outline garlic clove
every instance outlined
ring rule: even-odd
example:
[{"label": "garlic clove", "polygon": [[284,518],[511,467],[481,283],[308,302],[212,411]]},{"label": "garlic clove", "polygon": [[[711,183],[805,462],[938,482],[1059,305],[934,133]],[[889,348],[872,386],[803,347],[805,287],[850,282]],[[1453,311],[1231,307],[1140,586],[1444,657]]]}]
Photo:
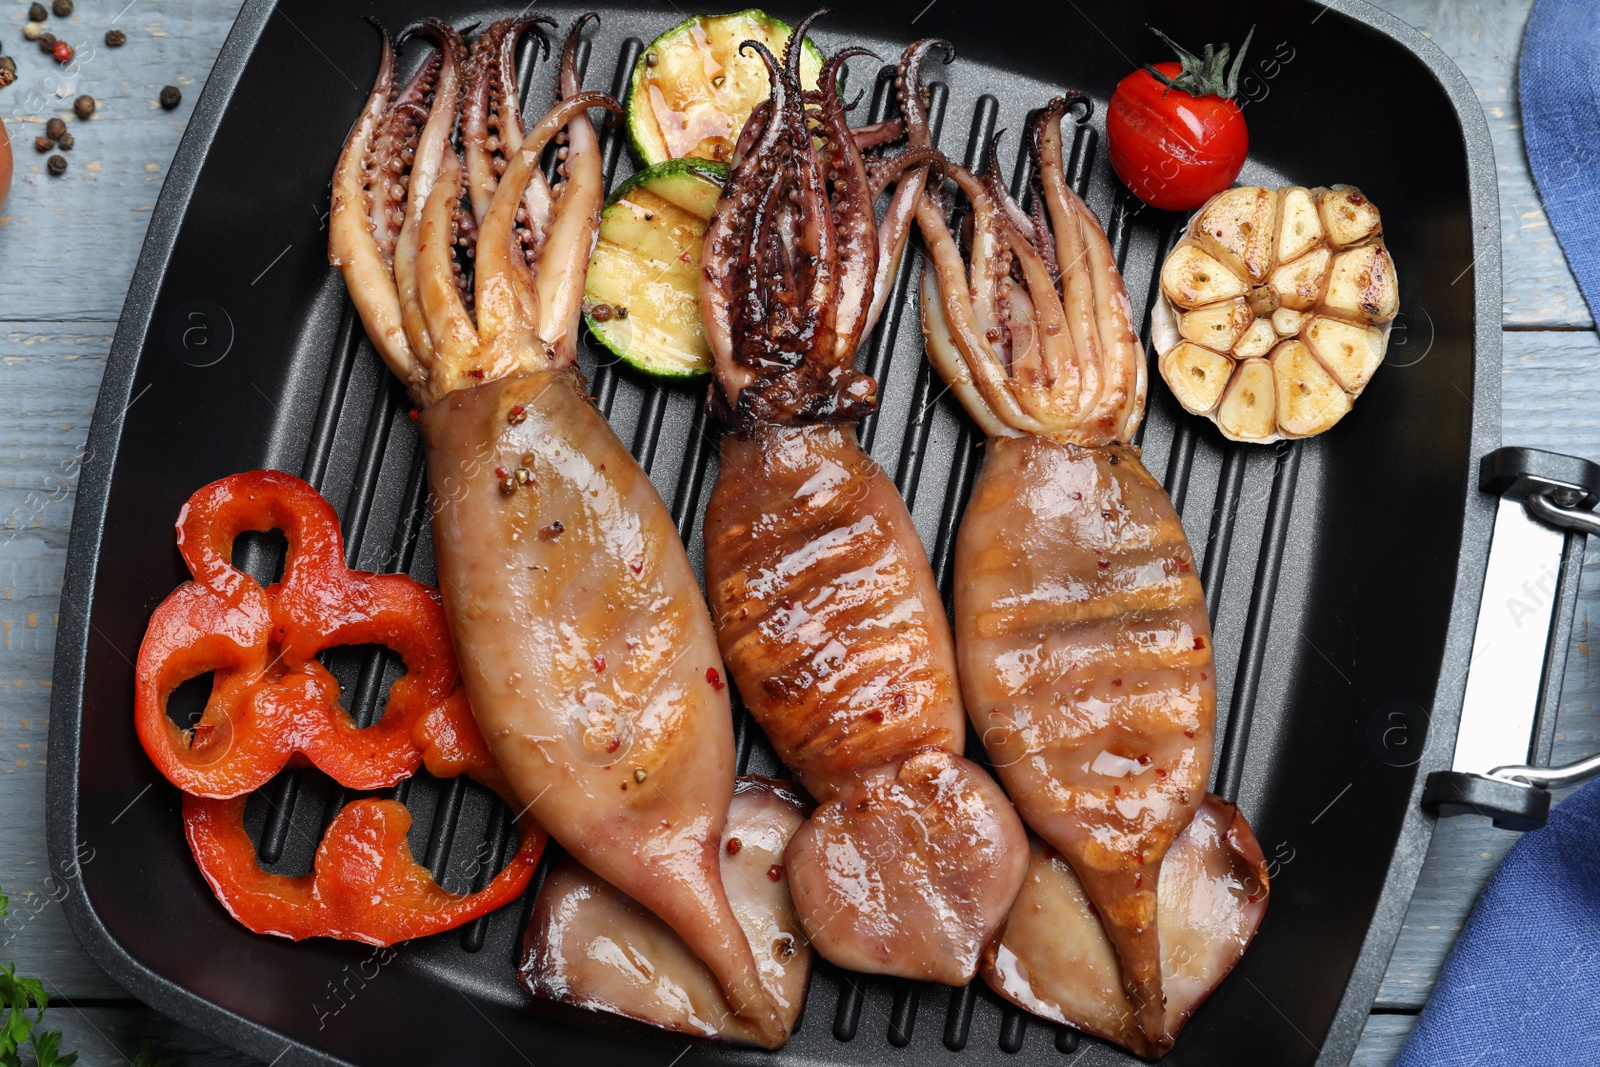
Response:
[{"label": "garlic clove", "polygon": [[1281,308],[1273,314],[1271,320],[1273,329],[1281,337],[1290,337],[1300,334],[1305,328],[1307,323],[1312,317],[1312,313],[1305,311],[1299,311],[1289,308]]},{"label": "garlic clove", "polygon": [[1239,363],[1217,409],[1216,416],[1219,427],[1231,438],[1247,441],[1261,441],[1273,437],[1275,429],[1275,387],[1272,367],[1266,359],[1250,359]]},{"label": "garlic clove", "polygon": [[1280,296],[1281,306],[1296,310],[1304,310],[1315,306],[1322,293],[1324,282],[1328,274],[1332,254],[1327,248],[1318,248],[1296,260],[1286,263],[1273,272],[1270,283]]},{"label": "garlic clove", "polygon": [[1397,281],[1392,260],[1382,242],[1378,241],[1339,253],[1333,261],[1324,308],[1337,315],[1371,323],[1384,323],[1393,319],[1398,309]]},{"label": "garlic clove", "polygon": [[1304,341],[1312,353],[1345,390],[1358,394],[1363,389],[1384,358],[1385,337],[1382,328],[1357,325],[1325,317],[1315,317],[1304,331]]},{"label": "garlic clove", "polygon": [[1183,338],[1218,352],[1228,352],[1252,324],[1254,317],[1244,298],[1236,298],[1233,300],[1206,306],[1183,313],[1179,320],[1179,332]]},{"label": "garlic clove", "polygon": [[1277,334],[1271,321],[1264,318],[1257,318],[1234,345],[1231,351],[1234,357],[1238,359],[1254,358],[1264,356],[1269,352],[1278,339]]},{"label": "garlic clove", "polygon": [[1181,342],[1160,358],[1160,371],[1180,404],[1192,414],[1207,414],[1213,410],[1227,385],[1234,366],[1233,360],[1190,342]]},{"label": "garlic clove", "polygon": [[1339,421],[1352,407],[1352,400],[1340,385],[1316,359],[1307,345],[1299,340],[1290,340],[1278,345],[1269,359],[1275,388],[1276,426],[1287,437],[1303,437],[1323,432]]},{"label": "garlic clove", "polygon": [[1377,207],[1353,186],[1338,186],[1321,192],[1318,199],[1319,214],[1329,244],[1336,248],[1344,248],[1361,242],[1381,231],[1381,220]]},{"label": "garlic clove", "polygon": [[1248,289],[1246,282],[1215,258],[1194,243],[1183,243],[1169,256],[1161,270],[1161,284],[1164,295],[1180,308],[1190,309],[1244,295]]},{"label": "garlic clove", "polygon": [[1323,230],[1315,200],[1310,190],[1300,187],[1288,187],[1282,191],[1275,254],[1277,263],[1285,263],[1297,259],[1323,240]]},{"label": "garlic clove", "polygon": [[1262,282],[1270,271],[1273,258],[1273,241],[1276,229],[1277,197],[1270,191],[1256,186],[1245,186],[1227,190],[1214,197],[1202,211],[1193,228],[1194,237],[1208,253],[1226,265],[1233,273],[1256,283]]}]

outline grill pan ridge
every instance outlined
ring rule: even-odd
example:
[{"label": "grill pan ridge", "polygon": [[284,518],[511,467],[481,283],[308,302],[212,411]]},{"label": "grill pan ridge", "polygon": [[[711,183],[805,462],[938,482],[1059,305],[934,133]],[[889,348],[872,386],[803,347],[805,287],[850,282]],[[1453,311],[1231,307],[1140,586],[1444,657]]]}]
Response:
[{"label": "grill pan ridge", "polygon": [[[1401,922],[1431,826],[1416,807],[1424,774],[1448,762],[1488,540],[1489,508],[1469,488],[1476,457],[1498,444],[1499,296],[1497,205],[1487,130],[1461,75],[1420,35],[1355,0],[1274,5],[1135,4],[1045,17],[1027,4],[987,4],[981,17],[946,0],[837,13],[814,34],[826,51],[861,42],[890,57],[917,35],[949,36],[959,58],[928,70],[936,144],[976,168],[995,135],[1015,193],[1030,179],[1016,146],[1025,114],[1062,87],[1083,88],[1102,105],[1152,21],[1185,42],[1239,38],[1257,22],[1256,48],[1279,61],[1248,109],[1255,145],[1242,180],[1263,184],[1357,182],[1381,207],[1400,266],[1402,307],[1427,309],[1432,336],[1403,336],[1390,361],[1345,423],[1324,437],[1265,448],[1233,444],[1179,410],[1152,369],[1143,459],[1170,492],[1196,552],[1215,634],[1219,713],[1213,790],[1242,805],[1274,866],[1274,902],[1257,942],[1180,1039],[1167,1063],[1347,1063]],[[48,802],[52,859],[95,848],[65,904],[80,939],[111,975],[157,1008],[276,1064],[509,1062],[790,1063],[1128,1064],[1129,1054],[1010,1007],[977,981],[963,990],[855,975],[819,961],[800,1027],[778,1055],[709,1044],[525,997],[514,970],[532,897],[463,928],[385,953],[356,945],[256,938],[226,918],[195,870],[182,836],[177,796],[142,755],[131,727],[132,657],[150,610],[184,575],[169,524],[192,489],[227,472],[265,466],[301,473],[340,510],[351,566],[434,577],[422,453],[404,392],[378,361],[325,254],[326,177],[369,82],[376,49],[362,3],[249,0],[215,67],[160,200],[111,355],[80,486],[58,643]],[[948,601],[955,529],[982,459],[981,440],[924,359],[914,289],[922,261],[914,243],[860,364],[879,379],[883,409],[862,423],[861,440],[904,493]],[[717,460],[701,388],[652,383],[585,341],[579,356],[599,405],[660,490],[697,569],[703,565],[702,516]],[[412,850],[453,890],[479,889],[511,854],[510,813],[479,786],[418,775],[393,791],[413,811]],[[1146,340],[1156,267],[1181,232],[1182,219],[1138,206],[1109,174],[1099,108],[1072,136],[1068,177],[1104,220]],[[266,863],[297,872],[347,794],[315,771],[286,771],[250,800],[246,821]],[[1284,132],[1351,49],[1367,50],[1377,70],[1347,114],[1377,123],[1377,143],[1341,156]],[[587,86],[621,93],[644,42],[682,18],[681,12],[609,6],[580,56]],[[372,722],[399,667],[391,653],[359,647],[327,655],[358,721]],[[1369,738],[1373,711],[1399,699],[1432,712],[1432,726],[1400,762]],[[890,72],[855,61],[847,88],[871,122],[893,109]],[[171,324],[196,314],[230,346],[211,364],[173,344]],[[380,12],[392,26],[432,13],[463,25],[512,12],[405,1]],[[783,773],[763,735],[735,705],[741,771]],[[602,131],[608,188],[633,169],[621,129]],[[525,96],[542,111],[553,67],[524,53]],[[251,536],[238,558],[268,579],[282,550]],[[278,270],[249,282],[283,241],[291,245]],[[1433,192],[1414,187],[1421,160],[1428,161]],[[540,8],[565,23],[583,7]],[[1471,286],[1448,284],[1470,262]]]}]

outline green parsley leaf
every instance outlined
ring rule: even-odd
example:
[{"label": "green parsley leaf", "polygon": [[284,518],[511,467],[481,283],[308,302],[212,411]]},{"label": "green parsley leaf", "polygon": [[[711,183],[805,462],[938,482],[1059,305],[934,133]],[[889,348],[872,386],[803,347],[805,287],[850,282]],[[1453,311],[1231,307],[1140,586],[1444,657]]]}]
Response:
[{"label": "green parsley leaf", "polygon": [[[75,1052],[61,1053],[62,1035],[58,1032],[35,1029],[43,1022],[49,999],[40,980],[17,975],[13,964],[0,965],[0,1067],[72,1067],[79,1055]],[[7,916],[8,898],[0,891],[0,918]],[[24,1047],[32,1052],[32,1064],[25,1063],[21,1057]]]}]

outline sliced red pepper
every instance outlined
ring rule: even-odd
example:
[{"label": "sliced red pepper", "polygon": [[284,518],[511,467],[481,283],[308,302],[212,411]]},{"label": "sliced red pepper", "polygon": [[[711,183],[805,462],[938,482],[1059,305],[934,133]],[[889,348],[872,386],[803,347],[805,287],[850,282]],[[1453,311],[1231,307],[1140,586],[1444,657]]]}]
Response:
[{"label": "sliced red pepper", "polygon": [[422,749],[424,766],[434,777],[445,778],[466,774],[492,790],[514,809],[521,806],[497,762],[490,753],[473,717],[464,690],[458,690],[451,698],[419,719],[413,731],[414,742]]},{"label": "sliced red pepper", "polygon": [[350,802],[333,819],[316,852],[312,873],[296,877],[270,873],[262,868],[243,823],[246,798],[212,799],[185,795],[183,810],[186,836],[204,877],[228,912],[251,931],[299,940],[317,935],[383,946],[452,929],[518,899],[528,887],[547,839],[543,830],[528,820],[521,824],[522,839],[515,857],[480,891],[462,896],[448,892],[413,857],[406,838],[413,819],[398,801],[366,798]]},{"label": "sliced red pepper", "polygon": [[[412,820],[404,806],[393,800],[359,799],[341,809],[319,844],[310,875],[291,877],[264,871],[243,824],[246,796],[291,762],[310,762],[350,789],[390,787],[423,764],[439,778],[470,774],[514,804],[514,796],[471,715],[438,593],[408,576],[354,571],[345,566],[342,536],[334,509],[307,482],[279,472],[257,471],[222,479],[195,492],[178,517],[178,547],[194,579],[177,588],[154,612],[136,668],[135,726],[149,756],[170,780],[184,790],[185,833],[205,879],[227,911],[252,931],[297,939],[322,936],[386,945],[456,927],[518,898],[526,889],[548,838],[532,820],[519,820],[523,837],[516,856],[481,892],[450,894],[413,857],[406,839]],[[385,645],[400,654],[407,672],[392,685],[382,720],[362,730],[339,704],[339,685],[315,656],[327,647],[367,643]],[[231,564],[234,541],[245,530],[283,530],[289,549],[281,582],[265,588]],[[202,717],[190,731],[181,730],[167,716],[167,702],[177,685],[213,670],[213,689]]]},{"label": "sliced red pepper", "polygon": [[[488,757],[463,698],[455,699],[461,680],[438,592],[408,576],[353,571],[345,566],[342,536],[334,509],[305,481],[276,471],[254,471],[223,478],[194,493],[177,522],[178,546],[194,579],[175,590],[155,611],[140,650],[136,673],[136,730],[148,754],[165,776],[186,793],[215,798],[239,797],[264,784],[291,761],[308,761],[350,789],[384,789],[415,771],[430,744],[426,732],[473,741],[466,748]],[[407,672],[392,685],[382,720],[363,730],[339,704],[339,685],[315,656],[331,646],[384,644],[401,656]],[[243,531],[283,530],[289,545],[282,581],[265,589],[230,562],[234,541]],[[167,700],[178,685],[208,671],[215,672],[207,707],[193,731],[182,730],[167,717]]]}]

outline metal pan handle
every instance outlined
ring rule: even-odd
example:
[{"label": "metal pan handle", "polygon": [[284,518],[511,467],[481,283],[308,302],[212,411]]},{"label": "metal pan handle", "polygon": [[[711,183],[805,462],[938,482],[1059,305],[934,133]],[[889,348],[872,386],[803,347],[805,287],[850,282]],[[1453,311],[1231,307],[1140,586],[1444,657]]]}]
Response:
[{"label": "metal pan handle", "polygon": [[1521,447],[1504,447],[1482,457],[1479,488],[1500,498],[1490,550],[1452,767],[1428,775],[1422,805],[1439,816],[1474,814],[1491,818],[1498,827],[1524,831],[1544,825],[1550,806],[1549,786],[1569,785],[1600,773],[1600,754],[1561,768],[1548,766],[1588,533],[1600,534],[1600,518],[1593,510],[1600,497],[1600,465],[1572,456]]}]

